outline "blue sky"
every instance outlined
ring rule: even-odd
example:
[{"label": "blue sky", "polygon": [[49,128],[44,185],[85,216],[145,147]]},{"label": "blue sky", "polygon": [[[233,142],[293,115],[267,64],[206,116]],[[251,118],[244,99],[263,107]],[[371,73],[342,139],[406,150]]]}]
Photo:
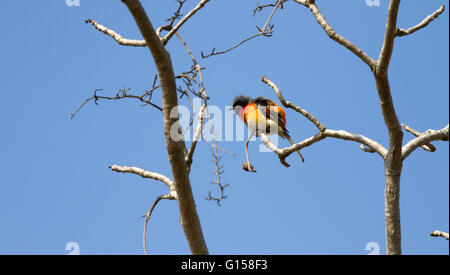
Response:
[{"label": "blue sky", "polygon": [[[100,101],[98,106],[91,102],[71,121],[70,114],[98,88],[103,88],[102,95],[114,95],[119,88],[127,87],[138,94],[152,85],[155,69],[148,48],[123,47],[85,23],[85,19],[92,18],[129,38],[141,39],[134,21],[122,1],[80,0],[80,7],[68,7],[64,0],[45,1],[4,1],[0,10],[1,49],[0,156],[0,254],[67,254],[66,243],[78,242],[81,254],[143,254],[142,243],[143,217],[156,197],[167,192],[165,184],[131,175],[114,173],[107,168],[113,164],[139,167],[171,176],[164,143],[160,111],[130,99],[114,102]],[[295,155],[289,157],[290,168],[282,167],[274,153],[259,153],[259,141],[250,143],[250,153],[258,173],[247,173],[241,170],[241,162],[245,159],[244,142],[219,142],[220,146],[237,155],[221,157],[225,172],[222,180],[230,184],[221,207],[205,199],[209,191],[219,191],[212,185],[214,166],[208,144],[201,142],[195,154],[191,182],[206,241],[212,254],[367,254],[366,243],[378,242],[381,254],[385,252],[384,213],[384,177],[383,162],[377,155],[364,153],[356,143],[327,139],[301,151],[307,161],[301,163]],[[272,38],[259,37],[225,55],[201,60],[200,52],[230,47],[256,31],[255,25],[264,25],[269,9],[252,18],[256,1],[211,1],[179,31],[205,70],[205,85],[211,104],[224,109],[238,93],[275,98],[273,91],[259,80],[263,73],[275,82],[287,98],[309,111],[330,129],[340,129],[362,134],[387,146],[387,131],[382,118],[373,77],[366,65],[344,48],[329,39],[306,8],[290,1],[274,16],[275,32]],[[400,121],[420,131],[443,128],[448,122],[449,60],[449,19],[447,9],[440,18],[412,36],[397,38],[389,72],[394,101]],[[434,229],[449,231],[449,143],[437,142],[434,154],[418,149],[404,163],[401,185],[402,246],[404,254],[449,254],[449,242],[428,236]],[[382,45],[388,0],[380,0],[380,6],[368,7],[364,0],[338,1],[317,1],[323,14],[336,31],[376,58]],[[149,230],[148,249],[153,254],[189,254],[189,249],[179,222],[177,202],[162,201],[152,216]],[[397,24],[405,28],[416,24],[447,1],[402,1]],[[315,127],[302,116],[288,109],[288,129],[296,142],[316,133]],[[154,26],[160,26],[176,7],[175,1],[142,1]],[[168,44],[176,75],[189,68],[192,62],[175,36]],[[184,14],[197,3],[191,0],[186,5]],[[160,105],[161,97],[156,92],[153,101]],[[405,142],[413,137],[406,132]]]}]

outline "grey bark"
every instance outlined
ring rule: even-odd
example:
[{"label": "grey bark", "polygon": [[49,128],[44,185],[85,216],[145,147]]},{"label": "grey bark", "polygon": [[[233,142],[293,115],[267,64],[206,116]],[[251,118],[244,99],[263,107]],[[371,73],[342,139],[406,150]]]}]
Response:
[{"label": "grey bark", "polygon": [[203,235],[200,222],[191,188],[189,176],[188,167],[185,161],[185,151],[186,149],[183,138],[175,140],[171,137],[171,129],[178,126],[179,121],[178,114],[174,117],[170,115],[173,109],[178,106],[178,101],[176,89],[175,77],[170,56],[161,42],[139,0],[122,0],[126,5],[133,16],[146,43],[152,55],[157,68],[161,86],[164,129],[165,142],[177,194],[180,213],[180,221],[190,248],[192,254],[208,254],[208,250]]}]

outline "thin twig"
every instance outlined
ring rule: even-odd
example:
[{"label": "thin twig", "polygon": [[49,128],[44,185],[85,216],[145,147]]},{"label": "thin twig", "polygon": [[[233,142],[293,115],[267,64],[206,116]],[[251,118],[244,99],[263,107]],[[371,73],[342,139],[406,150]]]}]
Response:
[{"label": "thin twig", "polygon": [[166,24],[157,28],[156,33],[161,40],[163,40],[161,33],[162,30],[169,31],[172,29],[174,22],[178,19],[182,17],[181,10],[186,0],[175,0],[177,1],[179,5],[177,9],[173,14],[171,18],[165,20],[170,23]]},{"label": "thin twig", "polygon": [[147,91],[143,94],[139,96],[138,95],[128,94],[129,89],[131,88],[125,88],[119,89],[115,96],[114,97],[102,96],[97,95],[97,91],[101,91],[104,89],[96,89],[94,90],[94,94],[93,96],[86,99],[71,115],[71,120],[89,101],[94,100],[95,105],[98,105],[98,100],[100,99],[111,100],[118,100],[126,98],[132,98],[137,99],[144,103],[146,105],[150,105],[154,107],[160,111],[162,111],[162,108],[155,104],[150,101],[152,96],[152,92],[157,89],[161,86],[157,86]]},{"label": "thin twig", "polygon": [[[228,151],[225,149],[219,146],[217,146],[218,150],[228,155],[232,156],[236,156],[236,154]],[[202,136],[202,140],[209,144],[212,148],[215,148],[215,145],[211,142],[206,139]]]},{"label": "thin twig", "polygon": [[194,65],[193,69],[195,69],[199,75],[200,89],[199,93],[203,99],[204,100],[206,101],[208,98],[205,91],[204,86],[202,73],[202,69],[203,69],[198,63],[192,52],[183,38],[177,33],[176,34],[177,36],[185,48],[192,61]]},{"label": "thin twig", "polygon": [[147,225],[152,213],[159,201],[163,199],[174,200],[178,198],[175,187],[175,183],[171,180],[165,176],[158,173],[148,171],[137,167],[119,166],[115,164],[109,167],[113,171],[121,173],[130,173],[138,175],[144,178],[149,178],[160,181],[167,185],[169,189],[170,193],[159,196],[154,202],[152,206],[145,216],[145,220],[143,236],[143,242],[144,252],[147,256],[146,239]]},{"label": "thin twig", "polygon": [[397,28],[396,32],[396,36],[400,37],[403,36],[409,35],[423,28],[424,28],[430,23],[437,18],[443,13],[445,9],[445,5],[441,5],[439,9],[438,9],[433,13],[425,18],[423,21],[416,25],[410,28],[406,29]]},{"label": "thin twig", "polygon": [[262,5],[257,2],[257,6],[258,5],[253,11],[252,17],[253,15],[253,18],[256,14],[256,13],[260,12],[265,8],[270,7],[274,7],[276,6],[276,2],[275,4],[270,3],[272,4],[266,4]]},{"label": "thin twig", "polygon": [[360,147],[360,149],[364,151],[365,152],[370,153],[374,153],[377,152],[373,149],[368,147],[363,144],[361,144]]},{"label": "thin twig", "polygon": [[263,31],[265,32],[260,32],[241,41],[230,48],[227,49],[222,51],[217,51],[215,50],[217,49],[213,48],[210,54],[206,54],[206,55],[202,52],[201,51],[202,58],[207,58],[211,56],[216,55],[224,54],[231,51],[236,48],[240,46],[246,42],[262,35],[263,35],[267,36],[272,34],[273,30],[269,30],[269,32]]},{"label": "thin twig", "polygon": [[195,151],[197,143],[200,138],[205,118],[204,114],[206,107],[205,103],[200,109],[199,114],[199,118],[196,130],[195,131],[192,143],[190,148],[189,149],[185,159],[188,166],[189,168],[190,166],[191,168],[193,155]]},{"label": "thin twig", "polygon": [[195,129],[194,136],[191,146],[188,151],[186,155],[185,160],[189,169],[191,167],[193,160],[193,155],[195,151],[198,142],[201,136],[201,133],[203,129],[205,117],[205,112],[207,108],[207,103],[208,97],[205,90],[203,80],[202,71],[202,67],[198,63],[192,52],[185,41],[178,32],[175,33],[185,48],[193,63],[192,69],[195,70],[194,76],[198,74],[199,83],[197,83],[193,77],[188,78],[190,79],[198,84],[199,90],[199,95],[203,100],[204,102],[199,111],[197,128]]},{"label": "thin twig", "polygon": [[167,45],[166,44],[170,39],[181,27],[184,23],[198,11],[207,3],[211,0],[201,0],[197,5],[196,7],[195,7],[183,18],[173,27],[161,41],[163,45]]},{"label": "thin twig", "polygon": [[247,38],[241,41],[230,48],[227,49],[222,51],[218,51],[217,52],[215,48],[212,49],[211,53],[206,55],[202,52],[201,51],[202,58],[207,58],[216,55],[224,54],[240,46],[246,42],[260,36],[271,37],[273,33],[273,29],[274,25],[271,25],[270,22],[275,12],[285,0],[278,0],[276,4],[274,4],[274,8],[268,18],[263,28],[261,28],[257,27],[258,31],[258,33]]},{"label": "thin twig", "polygon": [[[96,94],[98,91],[102,91],[104,89],[95,89],[94,92],[94,96],[91,97],[87,99],[72,113],[70,118],[72,119],[85,105],[85,104],[91,100],[96,98]],[[96,103],[96,100],[95,101]]]},{"label": "thin twig", "polygon": [[160,200],[165,199],[171,200],[175,200],[176,198],[169,194],[164,194],[157,197],[157,198],[154,202],[149,211],[142,217],[145,217],[144,227],[143,234],[143,242],[144,254],[147,255],[148,255],[146,240],[147,226],[148,223],[152,213],[156,206],[159,202]]},{"label": "thin twig", "polygon": [[[224,195],[224,190],[230,185],[226,183],[224,184],[223,185],[221,178],[224,173],[223,166],[220,165],[220,162],[221,158],[219,155],[219,148],[217,144],[217,140],[218,139],[214,138],[214,146],[211,150],[211,151],[213,155],[213,161],[215,164],[215,172],[213,173],[216,177],[216,180],[210,182],[213,184],[215,184],[219,186],[220,195],[217,197],[211,195],[211,191],[208,192],[208,197],[205,199],[207,200],[217,201],[216,202],[218,206],[222,206],[221,205],[222,200],[227,198],[227,195]],[[216,135],[212,127],[211,131],[213,135]]]}]

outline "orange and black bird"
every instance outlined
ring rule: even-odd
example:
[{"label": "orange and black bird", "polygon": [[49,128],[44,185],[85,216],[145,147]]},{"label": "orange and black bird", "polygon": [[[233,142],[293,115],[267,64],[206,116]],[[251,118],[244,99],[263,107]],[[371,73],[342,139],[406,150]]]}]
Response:
[{"label": "orange and black bird", "polygon": [[[283,108],[273,101],[264,97],[258,97],[253,99],[247,96],[240,95],[234,98],[232,108],[238,116],[252,132],[246,142],[246,155],[247,159],[246,170],[253,172],[256,172],[251,165],[248,156],[248,145],[250,138],[254,135],[259,136],[259,134],[263,133],[267,135],[277,134],[284,139],[287,139],[293,146],[294,142],[292,140],[286,127],[286,114]],[[304,159],[299,151],[297,151],[303,163]]]}]

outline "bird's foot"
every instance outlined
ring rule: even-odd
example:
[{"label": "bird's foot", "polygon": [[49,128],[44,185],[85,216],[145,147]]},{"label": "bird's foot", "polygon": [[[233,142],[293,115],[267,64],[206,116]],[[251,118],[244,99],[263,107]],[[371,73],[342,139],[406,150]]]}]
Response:
[{"label": "bird's foot", "polygon": [[248,172],[257,172],[252,165],[248,162],[243,162],[242,165],[243,170],[247,171]]}]

